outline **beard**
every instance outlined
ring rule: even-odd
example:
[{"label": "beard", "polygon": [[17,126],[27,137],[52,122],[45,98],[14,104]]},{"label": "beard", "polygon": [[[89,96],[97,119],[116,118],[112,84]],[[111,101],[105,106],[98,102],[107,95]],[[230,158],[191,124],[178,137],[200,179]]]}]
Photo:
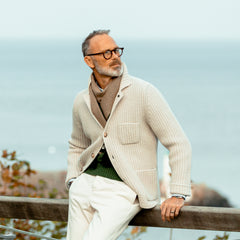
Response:
[{"label": "beard", "polygon": [[[123,66],[121,62],[117,61],[112,62],[109,66],[105,67],[99,66],[97,62],[95,60],[94,62],[95,68],[97,72],[101,75],[112,77],[118,77],[122,75],[123,71]],[[114,65],[115,64],[117,63],[121,65],[120,66],[113,68],[110,67]]]}]

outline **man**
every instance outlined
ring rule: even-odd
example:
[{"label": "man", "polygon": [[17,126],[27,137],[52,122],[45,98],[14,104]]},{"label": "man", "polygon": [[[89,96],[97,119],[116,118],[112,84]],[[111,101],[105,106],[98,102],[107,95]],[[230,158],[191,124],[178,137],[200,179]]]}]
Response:
[{"label": "man", "polygon": [[73,112],[73,128],[71,138],[69,142],[68,169],[66,183],[69,189],[69,215],[67,240],[114,240],[121,234],[128,225],[129,221],[143,208],[152,208],[159,203],[159,189],[157,173],[157,144],[158,140],[170,151],[169,160],[172,172],[170,189],[172,196],[161,204],[162,221],[170,220],[178,216],[180,208],[184,205],[184,198],[190,194],[190,174],[191,148],[189,142],[166,102],[156,88],[147,82],[128,75],[126,66],[120,60],[123,51],[109,35],[109,31],[103,30],[91,32],[82,45],[82,49],[85,63],[92,69],[88,89],[79,93],[74,101]]}]

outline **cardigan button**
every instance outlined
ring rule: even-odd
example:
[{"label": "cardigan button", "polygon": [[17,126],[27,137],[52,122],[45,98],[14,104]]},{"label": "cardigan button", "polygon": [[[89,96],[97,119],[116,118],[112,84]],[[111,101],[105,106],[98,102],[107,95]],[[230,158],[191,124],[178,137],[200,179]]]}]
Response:
[{"label": "cardigan button", "polygon": [[106,131],[104,134],[104,137],[108,137],[106,136],[108,135]]},{"label": "cardigan button", "polygon": [[91,157],[94,158],[95,156],[94,152],[93,154],[92,152]]}]

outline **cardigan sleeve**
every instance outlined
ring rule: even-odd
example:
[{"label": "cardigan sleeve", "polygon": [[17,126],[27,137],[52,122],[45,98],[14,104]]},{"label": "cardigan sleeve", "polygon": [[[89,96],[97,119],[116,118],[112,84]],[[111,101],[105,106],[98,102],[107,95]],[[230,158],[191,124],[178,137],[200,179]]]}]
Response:
[{"label": "cardigan sleeve", "polygon": [[80,170],[78,166],[81,153],[90,145],[90,140],[85,136],[80,119],[79,112],[79,108],[78,103],[76,98],[73,108],[72,113],[72,131],[71,138],[69,141],[68,160],[68,164],[66,180],[66,187],[68,182],[71,178],[76,178],[79,174]]},{"label": "cardigan sleeve", "polygon": [[190,185],[191,178],[190,174],[191,168],[191,145],[182,128],[175,117],[169,106],[159,91],[153,86],[149,84],[146,90],[146,107],[147,105],[146,115],[147,121],[152,130],[159,140],[163,146],[165,146],[169,151],[169,163],[172,173],[171,177],[170,192],[172,194],[182,194],[187,196],[191,195],[191,183]]}]

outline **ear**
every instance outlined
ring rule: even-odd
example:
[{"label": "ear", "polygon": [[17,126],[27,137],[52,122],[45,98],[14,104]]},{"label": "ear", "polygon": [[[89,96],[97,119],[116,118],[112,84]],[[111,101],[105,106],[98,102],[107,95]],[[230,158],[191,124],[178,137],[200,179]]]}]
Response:
[{"label": "ear", "polygon": [[84,59],[85,63],[92,69],[96,66],[94,64],[91,57],[89,56],[85,56]]}]

